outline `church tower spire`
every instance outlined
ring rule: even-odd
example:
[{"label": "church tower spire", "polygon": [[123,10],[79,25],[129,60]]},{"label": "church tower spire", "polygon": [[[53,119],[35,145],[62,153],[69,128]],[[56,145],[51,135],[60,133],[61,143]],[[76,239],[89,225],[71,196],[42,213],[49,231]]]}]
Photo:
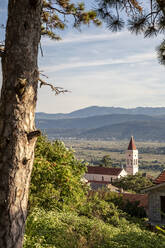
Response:
[{"label": "church tower spire", "polygon": [[126,152],[126,169],[127,173],[131,175],[135,175],[138,171],[138,150],[136,148],[135,142],[133,136],[132,136],[129,143],[128,148]]}]

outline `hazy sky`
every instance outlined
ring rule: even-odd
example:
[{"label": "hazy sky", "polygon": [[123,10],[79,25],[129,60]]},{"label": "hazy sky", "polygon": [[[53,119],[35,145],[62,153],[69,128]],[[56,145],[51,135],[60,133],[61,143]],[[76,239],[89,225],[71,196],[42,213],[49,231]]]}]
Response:
[{"label": "hazy sky", "polygon": [[[135,36],[130,34],[126,31],[114,34],[107,30],[104,25],[100,28],[92,27],[84,27],[81,32],[69,29],[62,34],[63,39],[60,43],[47,39],[42,39],[42,46],[44,53],[44,57],[39,56],[39,68],[50,78],[47,80],[57,86],[62,87],[72,92],[55,96],[48,87],[39,88],[37,111],[50,113],[69,112],[81,108],[93,105],[106,106],[120,106],[129,108],[139,106],[165,106],[165,68],[158,63],[155,48],[159,44],[162,37],[151,39],[145,39],[141,36]],[[0,4],[0,20],[4,20],[5,14],[4,0]]]}]

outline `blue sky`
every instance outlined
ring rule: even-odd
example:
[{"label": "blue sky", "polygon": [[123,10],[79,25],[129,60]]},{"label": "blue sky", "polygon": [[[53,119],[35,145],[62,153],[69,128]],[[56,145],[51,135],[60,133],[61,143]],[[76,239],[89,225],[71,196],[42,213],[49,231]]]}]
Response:
[{"label": "blue sky", "polygon": [[[57,86],[62,87],[72,92],[55,96],[48,87],[39,88],[37,111],[43,112],[54,113],[62,112],[65,113],[81,108],[93,105],[106,106],[118,106],[130,108],[138,106],[165,106],[165,84],[164,80],[165,76],[165,68],[158,63],[155,49],[163,37],[159,37],[152,39],[145,39],[141,36],[130,35],[126,30],[119,33],[112,33],[103,26],[100,29],[93,26],[89,27],[83,27],[81,32],[69,29],[62,33],[63,41],[57,42],[47,39],[42,39],[42,46],[44,53],[44,58],[39,54],[39,64],[40,70],[49,77],[47,80]],[[0,14],[4,19],[5,15],[5,7],[1,1],[0,6]]]}]

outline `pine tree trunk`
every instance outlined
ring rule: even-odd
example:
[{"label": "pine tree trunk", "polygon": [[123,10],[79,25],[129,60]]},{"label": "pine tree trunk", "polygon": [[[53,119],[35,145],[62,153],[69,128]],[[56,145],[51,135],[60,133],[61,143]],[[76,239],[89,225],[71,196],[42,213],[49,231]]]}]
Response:
[{"label": "pine tree trunk", "polygon": [[28,192],[34,156],[34,149],[36,137],[39,132],[35,131],[34,114],[36,104],[37,96],[38,69],[37,65],[38,45],[40,38],[41,23],[40,22],[41,8],[42,0],[9,0],[8,13],[8,19],[6,31],[5,50],[2,60],[2,65],[3,83],[1,92],[0,107],[0,248],[21,248],[22,246],[27,212]]}]

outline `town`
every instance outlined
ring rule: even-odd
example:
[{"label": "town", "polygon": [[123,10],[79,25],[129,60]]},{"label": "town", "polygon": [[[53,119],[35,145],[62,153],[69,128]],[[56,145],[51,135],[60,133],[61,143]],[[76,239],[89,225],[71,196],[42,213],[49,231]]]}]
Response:
[{"label": "town", "polygon": [[159,0],[19,0],[0,0],[0,167],[0,248],[165,248],[165,101],[164,71],[165,61],[165,0]]}]

